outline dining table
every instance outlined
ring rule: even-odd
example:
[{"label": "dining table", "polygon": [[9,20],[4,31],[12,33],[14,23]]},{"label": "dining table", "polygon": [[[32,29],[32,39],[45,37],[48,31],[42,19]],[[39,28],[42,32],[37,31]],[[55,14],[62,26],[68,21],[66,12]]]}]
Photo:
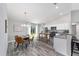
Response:
[{"label": "dining table", "polygon": [[30,43],[30,37],[28,36],[22,36],[22,37],[24,41],[28,41],[29,45]]}]

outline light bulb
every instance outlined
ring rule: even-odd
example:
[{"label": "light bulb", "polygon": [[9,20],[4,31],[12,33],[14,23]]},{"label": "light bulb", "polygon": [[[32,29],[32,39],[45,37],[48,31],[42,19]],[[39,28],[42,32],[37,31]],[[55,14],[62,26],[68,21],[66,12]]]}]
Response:
[{"label": "light bulb", "polygon": [[56,10],[57,9],[60,7],[56,6]]}]

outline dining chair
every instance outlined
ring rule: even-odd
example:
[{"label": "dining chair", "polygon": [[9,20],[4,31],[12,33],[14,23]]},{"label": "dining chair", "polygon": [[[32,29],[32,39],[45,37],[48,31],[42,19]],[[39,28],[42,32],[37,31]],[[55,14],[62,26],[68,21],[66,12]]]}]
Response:
[{"label": "dining chair", "polygon": [[19,36],[15,36],[15,39],[17,46],[18,49],[19,45],[22,45],[23,48],[24,41],[23,38]]},{"label": "dining chair", "polygon": [[30,41],[32,45],[33,48],[34,44],[34,35],[30,40]]}]

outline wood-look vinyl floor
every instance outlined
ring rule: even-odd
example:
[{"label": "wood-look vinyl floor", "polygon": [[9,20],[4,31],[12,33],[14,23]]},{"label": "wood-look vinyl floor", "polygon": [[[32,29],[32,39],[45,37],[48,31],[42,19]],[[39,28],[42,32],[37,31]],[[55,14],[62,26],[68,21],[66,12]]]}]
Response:
[{"label": "wood-look vinyl floor", "polygon": [[24,46],[23,49],[21,45],[17,50],[16,47],[14,44],[15,43],[9,43],[8,46],[7,56],[62,56],[62,55],[54,51],[54,49],[49,45],[40,41],[32,43],[26,48]]}]

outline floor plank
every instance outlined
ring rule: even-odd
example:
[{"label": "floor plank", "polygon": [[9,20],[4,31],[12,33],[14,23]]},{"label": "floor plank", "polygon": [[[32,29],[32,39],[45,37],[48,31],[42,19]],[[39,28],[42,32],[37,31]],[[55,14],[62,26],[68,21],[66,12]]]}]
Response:
[{"label": "floor plank", "polygon": [[7,56],[61,56],[61,54],[55,52],[53,48],[49,45],[40,41],[35,42],[34,44],[30,44],[26,49],[25,46],[22,50],[21,45],[17,50],[16,47],[13,42],[9,43],[8,46]]}]

